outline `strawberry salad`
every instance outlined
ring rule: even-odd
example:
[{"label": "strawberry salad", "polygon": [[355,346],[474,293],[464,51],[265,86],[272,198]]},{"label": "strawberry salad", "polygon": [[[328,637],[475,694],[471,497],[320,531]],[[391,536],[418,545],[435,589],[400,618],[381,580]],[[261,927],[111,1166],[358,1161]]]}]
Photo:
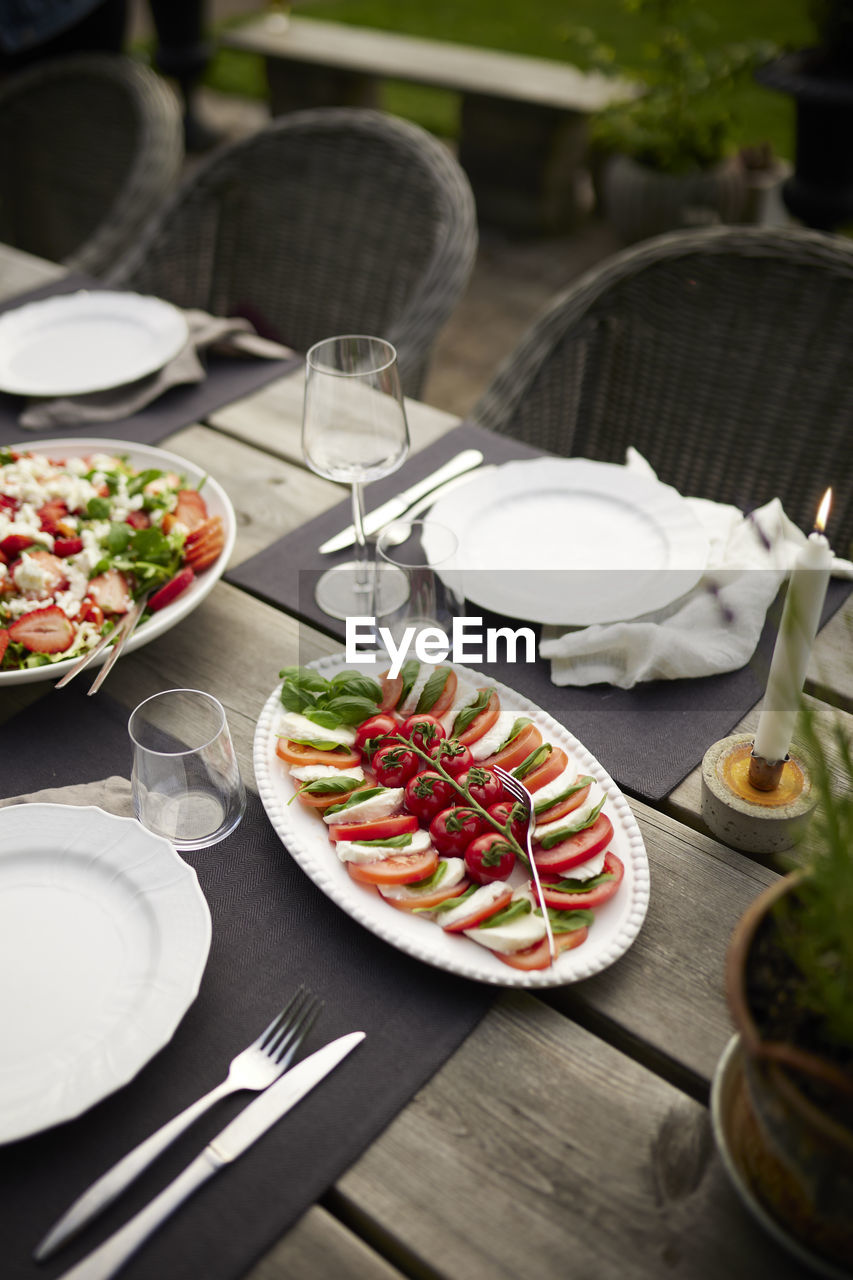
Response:
[{"label": "strawberry salad", "polygon": [[39,454],[0,449],[0,673],[46,665],[84,654],[119,623],[137,597],[149,593],[145,616],[158,611],[188,588],[196,575],[214,563],[225,544],[221,517],[210,517],[202,494],[178,474],[157,469],[137,470],[124,458],[105,453],[56,461]]},{"label": "strawberry salad", "polygon": [[548,742],[530,718],[502,706],[496,688],[472,686],[450,666],[432,666],[414,661],[405,663],[398,677],[373,679],[355,671],[341,671],[328,680],[312,669],[292,667],[284,669],[276,754],[288,766],[298,803],[316,812],[350,878],[386,899],[390,907],[424,915],[448,933],[461,934],[492,951],[504,963],[522,971],[549,968],[551,961],[544,920],[524,850],[528,813],[503,790],[495,765],[513,773],[531,793],[534,807],[533,852],[558,953],[582,945],[597,913],[617,892],[624,876],[624,864],[609,847],[614,834],[604,795],[592,776],[579,774],[563,749]]}]

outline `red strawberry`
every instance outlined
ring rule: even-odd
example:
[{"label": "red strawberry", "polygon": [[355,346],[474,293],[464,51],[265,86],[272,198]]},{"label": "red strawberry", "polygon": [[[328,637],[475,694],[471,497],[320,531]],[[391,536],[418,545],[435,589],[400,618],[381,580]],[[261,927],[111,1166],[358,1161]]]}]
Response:
[{"label": "red strawberry", "polygon": [[21,551],[34,544],[34,539],[32,536],[17,534],[11,534],[0,540],[0,549],[9,561],[20,555]]},{"label": "red strawberry", "polygon": [[1,664],[6,650],[10,641],[10,637],[8,631],[0,628],[0,662]]},{"label": "red strawberry", "polygon": [[124,578],[117,569],[109,569],[104,573],[93,578],[88,582],[87,593],[107,614],[126,613],[130,607],[131,601],[130,593]]},{"label": "red strawberry", "polygon": [[185,590],[190,586],[195,576],[193,569],[187,566],[180,570],[178,574],[151,596],[147,604],[148,611],[156,612],[170,603]]},{"label": "red strawberry", "polygon": [[83,542],[82,538],[76,537],[70,538],[55,538],[54,543],[54,551],[55,555],[65,558],[77,554],[83,550]]},{"label": "red strawberry", "polygon": [[11,639],[24,645],[29,651],[52,654],[65,651],[72,644],[75,634],[73,626],[61,609],[57,606],[50,606],[24,614],[8,626],[8,634]]},{"label": "red strawberry", "polygon": [[54,499],[43,505],[37,513],[42,529],[52,534],[58,531],[57,525],[69,515],[68,506],[60,500]]},{"label": "red strawberry", "polygon": [[173,521],[178,521],[189,530],[195,529],[207,519],[208,513],[204,499],[198,491],[182,489],[178,491],[176,507],[172,513]]},{"label": "red strawberry", "polygon": [[215,516],[209,518],[201,525],[187,535],[183,550],[183,558],[185,563],[190,565],[197,573],[207,568],[217,560],[225,544],[225,537],[221,517]]},{"label": "red strawberry", "polygon": [[149,527],[151,522],[147,513],[142,510],[134,510],[129,513],[125,519],[125,523],[136,529],[143,529]]}]

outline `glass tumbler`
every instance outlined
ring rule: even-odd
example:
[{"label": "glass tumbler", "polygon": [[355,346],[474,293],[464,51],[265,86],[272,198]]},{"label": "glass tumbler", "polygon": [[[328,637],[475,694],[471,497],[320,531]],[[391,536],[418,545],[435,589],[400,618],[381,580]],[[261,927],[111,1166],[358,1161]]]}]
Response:
[{"label": "glass tumbler", "polygon": [[145,828],[168,839],[179,850],[203,849],[220,841],[238,826],[245,810],[246,795],[222,704],[210,694],[190,689],[173,689],[156,694],[141,703],[131,714],[128,725],[133,753],[131,782],[135,815]]}]

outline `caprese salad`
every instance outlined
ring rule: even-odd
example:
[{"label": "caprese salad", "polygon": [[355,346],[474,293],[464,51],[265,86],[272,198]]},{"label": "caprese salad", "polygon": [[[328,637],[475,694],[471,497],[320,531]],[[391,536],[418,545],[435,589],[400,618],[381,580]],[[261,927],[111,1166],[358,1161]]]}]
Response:
[{"label": "caprese salad", "polygon": [[138,470],[125,458],[104,453],[55,461],[39,454],[0,448],[0,672],[43,666],[84,654],[117,625],[136,597],[147,592],[146,615],[155,613],[183,593],[196,576],[217,561],[226,541],[221,517],[209,515],[203,494],[178,474],[154,468]]},{"label": "caprese salad", "polygon": [[521,970],[545,969],[552,964],[544,917],[526,856],[527,809],[506,794],[494,766],[513,773],[531,793],[534,812],[532,847],[557,952],[581,946],[595,920],[595,913],[616,894],[624,876],[624,864],[610,847],[614,832],[605,795],[594,778],[579,772],[562,748],[547,741],[532,719],[504,706],[495,687],[477,687],[450,666],[432,666],[410,660],[394,680],[345,669],[328,678],[309,668],[283,669],[275,753],[289,770],[296,802],[316,812],[350,877],[397,909],[426,916],[448,933],[460,934],[489,949],[504,963]]}]

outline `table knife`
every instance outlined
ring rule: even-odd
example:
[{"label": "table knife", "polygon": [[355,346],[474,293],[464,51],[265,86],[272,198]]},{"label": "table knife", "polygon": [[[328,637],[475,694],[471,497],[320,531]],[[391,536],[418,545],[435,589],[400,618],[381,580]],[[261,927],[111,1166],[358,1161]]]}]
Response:
[{"label": "table knife", "polygon": [[221,1168],[237,1159],[337,1066],[365,1037],[365,1032],[351,1032],[328,1044],[293,1067],[252,1102],[213,1139],[196,1159],[144,1208],[96,1249],[63,1274],[60,1280],[106,1280],[117,1272],[145,1241],[176,1209]]},{"label": "table knife", "polygon": [[[463,451],[430,475],[419,481],[365,515],[364,530],[366,535],[370,536],[392,520],[404,514],[411,504],[450,480],[480,465],[484,459],[481,451],[472,449]],[[317,548],[321,554],[339,551],[353,544],[355,540],[355,528],[350,525]]]}]

